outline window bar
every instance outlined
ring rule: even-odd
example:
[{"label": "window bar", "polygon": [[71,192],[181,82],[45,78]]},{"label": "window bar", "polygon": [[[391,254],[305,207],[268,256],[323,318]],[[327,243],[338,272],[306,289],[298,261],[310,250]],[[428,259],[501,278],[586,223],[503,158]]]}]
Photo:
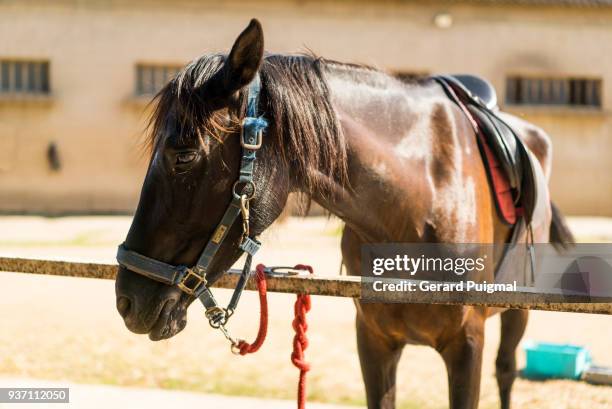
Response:
[{"label": "window bar", "polygon": [[49,93],[50,92],[49,69],[49,63],[47,62],[43,62],[40,66],[40,88],[41,92],[45,93]]}]

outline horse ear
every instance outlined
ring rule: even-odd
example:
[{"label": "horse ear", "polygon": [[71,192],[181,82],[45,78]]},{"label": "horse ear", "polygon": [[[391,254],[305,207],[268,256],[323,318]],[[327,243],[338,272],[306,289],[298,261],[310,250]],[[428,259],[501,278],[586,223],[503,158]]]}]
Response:
[{"label": "horse ear", "polygon": [[207,92],[212,96],[219,99],[227,100],[237,91],[251,82],[259,69],[263,58],[264,46],[263,30],[260,22],[256,19],[252,19],[249,24],[237,38],[223,66],[217,74],[209,82]]},{"label": "horse ear", "polygon": [[226,78],[226,85],[235,91],[250,83],[255,76],[262,62],[264,49],[264,43],[263,30],[260,22],[256,19],[252,19],[247,27],[239,36],[236,40],[229,55],[224,67],[227,71]]}]

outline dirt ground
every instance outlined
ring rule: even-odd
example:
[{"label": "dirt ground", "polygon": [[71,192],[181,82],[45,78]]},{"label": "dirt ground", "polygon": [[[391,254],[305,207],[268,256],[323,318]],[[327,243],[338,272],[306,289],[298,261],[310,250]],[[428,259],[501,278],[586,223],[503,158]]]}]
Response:
[{"label": "dirt ground", "polygon": [[[294,295],[270,295],[270,325],[268,339],[259,353],[244,357],[232,356],[223,337],[209,328],[201,309],[196,306],[190,310],[188,328],[172,339],[155,343],[127,331],[115,309],[113,281],[0,273],[0,377],[34,378],[71,382],[174,389],[230,395],[291,399],[295,397],[297,370],[290,364],[292,306]],[[70,217],[66,218],[0,217],[0,255],[77,260],[113,261],[116,245],[122,241],[130,222],[130,217]],[[310,345],[306,353],[312,367],[309,377],[309,399],[313,401],[364,405],[364,395],[354,337],[354,308],[351,300],[315,296],[309,319]],[[256,261],[272,265],[306,263],[313,265],[318,274],[337,274],[340,266],[339,241],[339,222],[322,218],[291,219],[264,236],[265,244]],[[590,348],[596,364],[612,366],[612,317],[569,313],[532,312],[525,339],[582,344]],[[407,346],[400,362],[398,392],[399,408],[447,408],[446,375],[442,361],[434,351],[425,347]],[[513,399],[515,408],[542,409],[595,409],[612,408],[612,388],[571,381],[536,382],[519,379],[515,385]],[[494,376],[494,360],[499,337],[499,319],[493,316],[487,324],[480,408],[498,408],[497,388]],[[230,328],[236,335],[250,339],[256,333],[258,303],[254,293],[244,295]],[[612,241],[612,219],[571,219],[571,226],[583,241]],[[229,297],[229,291],[217,290],[222,300]],[[524,353],[519,351],[519,366],[524,365]]]}]

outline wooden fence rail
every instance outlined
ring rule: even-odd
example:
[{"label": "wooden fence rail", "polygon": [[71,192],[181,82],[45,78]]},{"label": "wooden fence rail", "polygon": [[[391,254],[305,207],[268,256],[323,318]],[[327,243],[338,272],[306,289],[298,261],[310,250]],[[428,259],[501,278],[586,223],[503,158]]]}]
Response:
[{"label": "wooden fence rail", "polygon": [[[448,292],[411,292],[406,300],[406,294],[401,295],[401,302],[453,305],[467,305],[569,312],[612,314],[612,303],[558,302],[559,296],[530,292],[525,289],[514,292],[473,292],[468,298],[464,293]],[[359,298],[362,292],[361,278],[348,276],[272,275],[267,278],[268,291],[284,293],[305,293],[316,295]],[[104,279],[114,279],[116,275],[117,265],[111,264],[89,263],[0,257],[0,271],[35,274]],[[219,288],[234,288],[238,279],[239,271],[231,270],[213,285]],[[255,290],[255,284],[252,279],[246,289]]]}]

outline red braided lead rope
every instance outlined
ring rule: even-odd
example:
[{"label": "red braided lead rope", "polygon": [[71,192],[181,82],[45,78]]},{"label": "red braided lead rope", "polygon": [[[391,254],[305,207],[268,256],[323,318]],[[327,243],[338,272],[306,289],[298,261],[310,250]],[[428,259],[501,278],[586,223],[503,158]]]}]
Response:
[{"label": "red braided lead rope", "polygon": [[256,280],[260,303],[260,323],[258,332],[255,341],[250,344],[243,340],[238,343],[238,347],[240,355],[244,355],[256,352],[262,345],[265,340],[267,334],[268,320],[267,288],[265,273],[264,271],[265,266],[259,263],[256,267]]},{"label": "red braided lead rope", "polygon": [[[298,386],[298,390],[297,405],[298,409],[305,409],[306,397],[306,374],[310,369],[310,364],[304,360],[304,352],[308,345],[308,340],[306,334],[308,327],[306,319],[306,314],[311,308],[311,299],[309,294],[298,294],[294,307],[294,311],[295,317],[292,323],[295,333],[293,341],[293,351],[291,355],[291,361],[300,371]],[[256,268],[256,279],[260,302],[260,326],[255,341],[250,344],[242,340],[238,343],[239,353],[243,355],[256,352],[262,345],[265,339],[267,332],[268,319],[267,288],[264,265],[258,264]],[[313,275],[313,270],[311,266],[299,264],[293,268],[297,270],[306,270]]]},{"label": "red braided lead rope", "polygon": [[[298,386],[298,390],[297,405],[298,409],[304,409],[306,401],[306,374],[310,369],[310,364],[304,360],[304,352],[308,346],[308,339],[306,335],[308,327],[306,319],[306,314],[311,308],[311,298],[309,294],[298,294],[294,307],[294,311],[295,317],[292,324],[295,334],[293,341],[293,351],[291,355],[291,362],[300,370]],[[310,274],[314,274],[311,266],[298,264],[294,268],[297,270],[308,270]]]}]

